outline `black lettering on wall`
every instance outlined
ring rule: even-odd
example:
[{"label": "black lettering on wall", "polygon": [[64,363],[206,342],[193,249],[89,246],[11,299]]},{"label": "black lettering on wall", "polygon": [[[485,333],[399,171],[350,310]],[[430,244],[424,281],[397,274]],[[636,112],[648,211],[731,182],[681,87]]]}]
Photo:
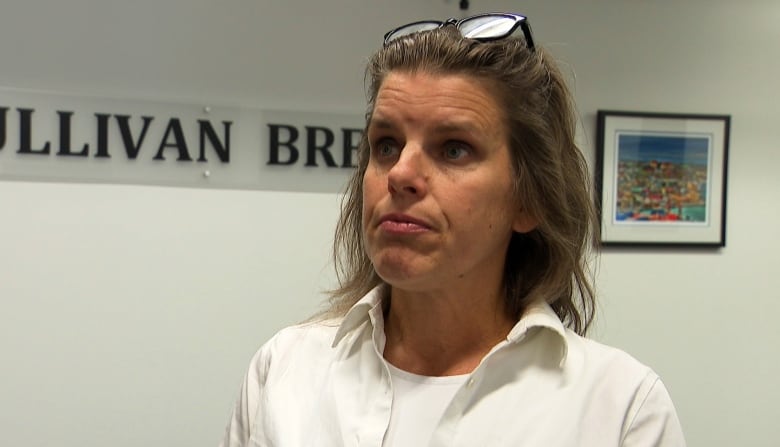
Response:
[{"label": "black lettering on wall", "polygon": [[[269,140],[269,147],[270,149],[268,165],[289,165],[293,164],[298,160],[299,154],[298,149],[294,146],[299,134],[297,129],[293,126],[281,124],[268,124],[270,133]],[[279,159],[279,151],[280,147],[286,147],[289,151],[289,157],[283,161]],[[280,139],[280,130],[286,130],[288,137],[283,143]]]},{"label": "black lettering on wall", "polygon": [[80,152],[71,152],[71,116],[75,113],[71,111],[57,111],[59,118],[59,150],[56,155],[67,156],[81,156],[83,157],[88,156],[88,151],[89,147],[86,143]]},{"label": "black lettering on wall", "polygon": [[207,138],[216,152],[221,162],[225,163],[229,162],[230,156],[230,127],[233,122],[225,121],[222,122],[224,129],[224,144],[220,140],[210,122],[206,120],[198,120],[200,132],[199,143],[200,141],[200,149],[198,161],[204,162],[207,161],[205,154],[205,139]]},{"label": "black lettering on wall", "polygon": [[20,120],[19,149],[16,153],[37,154],[45,155],[50,153],[50,142],[47,141],[41,149],[33,149],[31,145],[32,121],[32,115],[35,109],[16,108],[19,113]]},{"label": "black lettering on wall", "polygon": [[0,151],[4,148],[6,141],[6,125],[7,113],[8,107],[0,107]]},{"label": "black lettering on wall", "polygon": [[136,159],[141,146],[142,145],[148,129],[153,117],[143,116],[143,127],[136,143],[134,142],[132,132],[129,125],[129,115],[114,115],[117,121],[119,126],[122,140],[128,159]]},{"label": "black lettering on wall", "polygon": [[[328,167],[338,167],[329,149],[333,145],[334,139],[334,134],[330,129],[323,127],[309,126],[305,126],[307,139],[307,153],[305,166],[318,166],[316,159],[316,153],[320,152],[324,158],[325,162]],[[317,144],[318,134],[324,136],[324,141],[319,145]]]},{"label": "black lettering on wall", "polygon": [[[175,148],[179,151],[178,161],[192,161],[188,151],[186,142],[179,118],[171,118],[161,142],[157,153],[153,159],[156,160],[165,160],[161,152],[166,148]],[[173,142],[168,142],[170,135],[173,135]]]},{"label": "black lettering on wall", "polygon": [[346,168],[356,168],[357,166],[353,161],[353,153],[356,153],[360,143],[363,133],[361,129],[354,129],[342,128],[343,152],[343,163],[341,167]]},{"label": "black lettering on wall", "polygon": [[104,114],[96,113],[94,114],[97,119],[97,132],[96,151],[95,158],[110,158],[110,154],[108,152],[108,123],[111,116],[110,114]]}]

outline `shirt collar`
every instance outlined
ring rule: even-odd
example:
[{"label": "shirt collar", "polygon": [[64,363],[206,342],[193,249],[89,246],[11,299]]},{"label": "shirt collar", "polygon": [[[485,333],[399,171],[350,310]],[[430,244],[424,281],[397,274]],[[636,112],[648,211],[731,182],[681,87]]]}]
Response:
[{"label": "shirt collar", "polygon": [[[550,331],[559,338],[561,351],[561,365],[565,361],[568,351],[568,346],[565,327],[547,302],[541,300],[537,300],[528,305],[521,318],[510,331],[506,339],[511,344],[520,342],[532,329],[545,329]],[[379,285],[370,291],[354,305],[350,309],[344,317],[334,338],[333,347],[337,346],[347,334],[370,319],[375,326],[376,320],[382,318],[382,302],[385,295],[385,285]]]},{"label": "shirt collar", "polygon": [[508,334],[507,339],[508,343],[517,343],[524,339],[529,332],[534,329],[544,329],[549,331],[559,339],[560,353],[560,363],[562,366],[566,359],[568,352],[568,344],[565,327],[557,315],[546,301],[542,300],[536,300],[528,305],[520,319]]},{"label": "shirt collar", "polygon": [[377,311],[373,309],[379,309],[379,316],[381,316],[381,310],[385,286],[383,285],[378,285],[351,307],[344,317],[334,338],[332,346],[336,347],[346,335],[353,330],[364,323],[369,318],[374,317]]}]

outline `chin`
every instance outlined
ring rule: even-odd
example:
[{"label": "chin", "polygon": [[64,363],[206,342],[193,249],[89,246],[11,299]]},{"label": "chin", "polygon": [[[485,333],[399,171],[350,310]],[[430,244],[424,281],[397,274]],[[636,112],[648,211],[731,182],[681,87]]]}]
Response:
[{"label": "chin", "polygon": [[375,270],[380,278],[387,284],[393,288],[407,290],[420,290],[426,282],[425,280],[428,276],[424,272],[406,265],[402,266],[392,265],[383,265],[378,268],[375,265]]},{"label": "chin", "polygon": [[430,259],[424,255],[408,248],[392,247],[384,247],[368,255],[378,276],[384,281],[392,286],[400,286],[414,284],[418,283],[431,272]]},{"label": "chin", "polygon": [[415,273],[415,269],[407,263],[394,260],[385,260],[373,263],[375,271],[380,278],[387,283],[393,286],[412,281],[419,275]]}]

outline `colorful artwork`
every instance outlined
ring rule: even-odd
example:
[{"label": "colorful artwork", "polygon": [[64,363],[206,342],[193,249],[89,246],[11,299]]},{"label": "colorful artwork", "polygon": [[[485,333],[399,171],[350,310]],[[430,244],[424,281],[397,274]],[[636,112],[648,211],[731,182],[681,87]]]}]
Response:
[{"label": "colorful artwork", "polygon": [[595,176],[597,188],[597,202],[601,223],[599,236],[602,246],[721,248],[725,246],[726,228],[726,195],[730,115],[689,114],[599,110],[597,116],[597,143]]},{"label": "colorful artwork", "polygon": [[706,223],[708,219],[707,203],[711,138],[707,135],[664,134],[660,133],[621,133],[617,134],[617,162],[615,208],[615,221],[624,223],[637,222],[652,222],[661,224],[678,223]]}]

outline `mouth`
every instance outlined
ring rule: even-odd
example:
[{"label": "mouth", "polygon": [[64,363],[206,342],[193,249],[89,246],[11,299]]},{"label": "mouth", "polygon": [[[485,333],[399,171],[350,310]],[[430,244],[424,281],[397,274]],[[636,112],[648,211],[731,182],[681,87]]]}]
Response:
[{"label": "mouth", "polygon": [[378,226],[380,229],[389,233],[394,233],[403,234],[424,232],[431,230],[431,226],[423,220],[404,214],[391,213],[382,216],[379,221]]}]

